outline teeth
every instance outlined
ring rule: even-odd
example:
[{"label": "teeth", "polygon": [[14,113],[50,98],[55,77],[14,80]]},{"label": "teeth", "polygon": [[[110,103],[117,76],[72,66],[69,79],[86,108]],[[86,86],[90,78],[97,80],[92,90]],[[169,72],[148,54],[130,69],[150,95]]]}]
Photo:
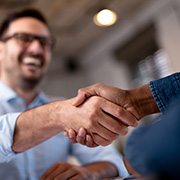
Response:
[{"label": "teeth", "polygon": [[30,65],[40,66],[41,64],[42,63],[38,60],[34,58],[30,57],[27,57],[23,59],[23,64]]}]

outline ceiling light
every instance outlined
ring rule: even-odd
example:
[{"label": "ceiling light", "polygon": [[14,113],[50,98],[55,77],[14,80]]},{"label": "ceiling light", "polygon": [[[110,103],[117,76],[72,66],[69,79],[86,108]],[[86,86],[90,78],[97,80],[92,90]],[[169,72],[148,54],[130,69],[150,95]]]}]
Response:
[{"label": "ceiling light", "polygon": [[94,16],[94,23],[99,26],[109,26],[115,23],[117,19],[116,13],[112,11],[107,9],[103,9]]}]

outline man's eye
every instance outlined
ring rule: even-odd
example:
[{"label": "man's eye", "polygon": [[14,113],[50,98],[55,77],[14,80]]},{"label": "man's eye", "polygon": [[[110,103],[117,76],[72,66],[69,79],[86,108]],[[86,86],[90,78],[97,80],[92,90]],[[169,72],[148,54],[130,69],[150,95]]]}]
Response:
[{"label": "man's eye", "polygon": [[22,42],[30,42],[30,38],[25,36],[20,36],[16,38],[18,39],[18,40]]},{"label": "man's eye", "polygon": [[43,39],[41,39],[41,44],[44,45],[48,45],[49,43],[47,40]]}]

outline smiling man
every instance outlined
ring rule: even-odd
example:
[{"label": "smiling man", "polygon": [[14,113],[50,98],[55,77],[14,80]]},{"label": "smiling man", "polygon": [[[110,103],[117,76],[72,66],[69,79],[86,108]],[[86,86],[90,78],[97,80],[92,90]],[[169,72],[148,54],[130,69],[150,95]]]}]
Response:
[{"label": "smiling man", "polygon": [[32,100],[37,94],[37,87],[36,87],[39,83],[41,79],[46,72],[50,62],[51,54],[50,48],[51,49],[53,45],[53,40],[50,36],[49,29],[41,22],[31,17],[27,17],[21,18],[11,22],[9,26],[7,31],[3,34],[1,39],[3,43],[1,43],[1,51],[3,56],[1,60],[1,77],[2,81],[15,91],[26,100],[27,107]]},{"label": "smiling man", "polygon": [[[120,134],[127,134],[127,125],[119,123],[120,119],[125,119],[127,124],[131,125],[135,124],[136,120],[132,115],[119,106],[99,97],[95,97],[89,98],[87,102],[77,108],[72,105],[73,99],[62,101],[52,102],[39,88],[39,82],[47,71],[51,58],[51,51],[54,45],[54,41],[52,37],[46,21],[38,11],[31,9],[11,14],[3,23],[0,30],[0,62],[1,66],[0,97],[0,176],[3,180],[12,179],[18,180],[31,179],[52,179],[59,178],[64,180],[69,179],[75,180],[84,179],[91,180],[116,176],[126,176],[127,172],[122,161],[122,157],[111,145],[106,147],[96,147],[91,149],[79,144],[71,144],[67,138],[63,136],[62,131],[72,128],[77,130],[81,127],[85,127],[94,138],[96,144],[100,144],[107,145]],[[81,166],[77,166],[66,162],[70,154],[74,156],[80,161]],[[120,110],[122,113],[122,118],[120,114]],[[107,115],[112,113],[112,116]]]}]

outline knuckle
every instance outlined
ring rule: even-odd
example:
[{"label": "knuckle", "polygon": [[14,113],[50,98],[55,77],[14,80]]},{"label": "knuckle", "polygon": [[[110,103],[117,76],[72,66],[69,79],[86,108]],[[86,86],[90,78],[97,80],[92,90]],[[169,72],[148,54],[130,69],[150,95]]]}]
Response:
[{"label": "knuckle", "polygon": [[103,141],[101,145],[103,146],[106,146],[110,144],[111,144],[112,141],[105,141],[104,142]]},{"label": "knuckle", "polygon": [[78,91],[78,93],[83,93],[84,92],[84,88],[80,88]]},{"label": "knuckle", "polygon": [[101,138],[98,138],[95,143],[98,145],[105,146],[107,145],[109,141]]},{"label": "knuckle", "polygon": [[94,126],[92,121],[90,117],[90,121],[87,121],[86,126],[87,131],[89,129],[93,129],[93,125]]},{"label": "knuckle", "polygon": [[116,134],[114,134],[110,136],[109,140],[112,141],[116,139],[117,137],[118,139],[118,135]]},{"label": "knuckle", "polygon": [[128,124],[129,126],[133,126],[135,123],[135,121],[128,121]]},{"label": "knuckle", "polygon": [[63,162],[63,166],[68,167],[70,167],[70,164],[67,162]]},{"label": "knuckle", "polygon": [[117,125],[113,127],[113,131],[118,134],[122,131],[123,128],[122,127],[121,123],[119,121]]},{"label": "knuckle", "polygon": [[91,99],[94,104],[99,104],[100,102],[100,97],[96,96],[92,96]]},{"label": "knuckle", "polygon": [[97,83],[93,86],[98,87],[102,86],[102,83]]},{"label": "knuckle", "polygon": [[123,130],[122,130],[120,135],[124,136],[125,135],[128,133],[128,128],[126,127],[127,128],[123,128]]},{"label": "knuckle", "polygon": [[98,113],[96,109],[95,109],[91,110],[91,111],[89,115],[89,119],[92,120],[89,122],[93,123],[91,122],[98,117]]},{"label": "knuckle", "polygon": [[115,140],[118,136],[117,134],[110,132],[112,133],[108,133],[106,136],[107,141],[111,141]]},{"label": "knuckle", "polygon": [[134,118],[129,121],[129,125],[132,126],[136,123],[137,119],[133,117]]},{"label": "knuckle", "polygon": [[123,126],[120,122],[118,125],[113,127],[113,132],[116,133],[114,136],[111,136],[115,139],[116,139],[118,135],[126,135],[128,132],[128,127],[124,125]]},{"label": "knuckle", "polygon": [[121,107],[117,107],[115,112],[116,112],[117,117],[122,117],[124,113],[124,109]]}]

